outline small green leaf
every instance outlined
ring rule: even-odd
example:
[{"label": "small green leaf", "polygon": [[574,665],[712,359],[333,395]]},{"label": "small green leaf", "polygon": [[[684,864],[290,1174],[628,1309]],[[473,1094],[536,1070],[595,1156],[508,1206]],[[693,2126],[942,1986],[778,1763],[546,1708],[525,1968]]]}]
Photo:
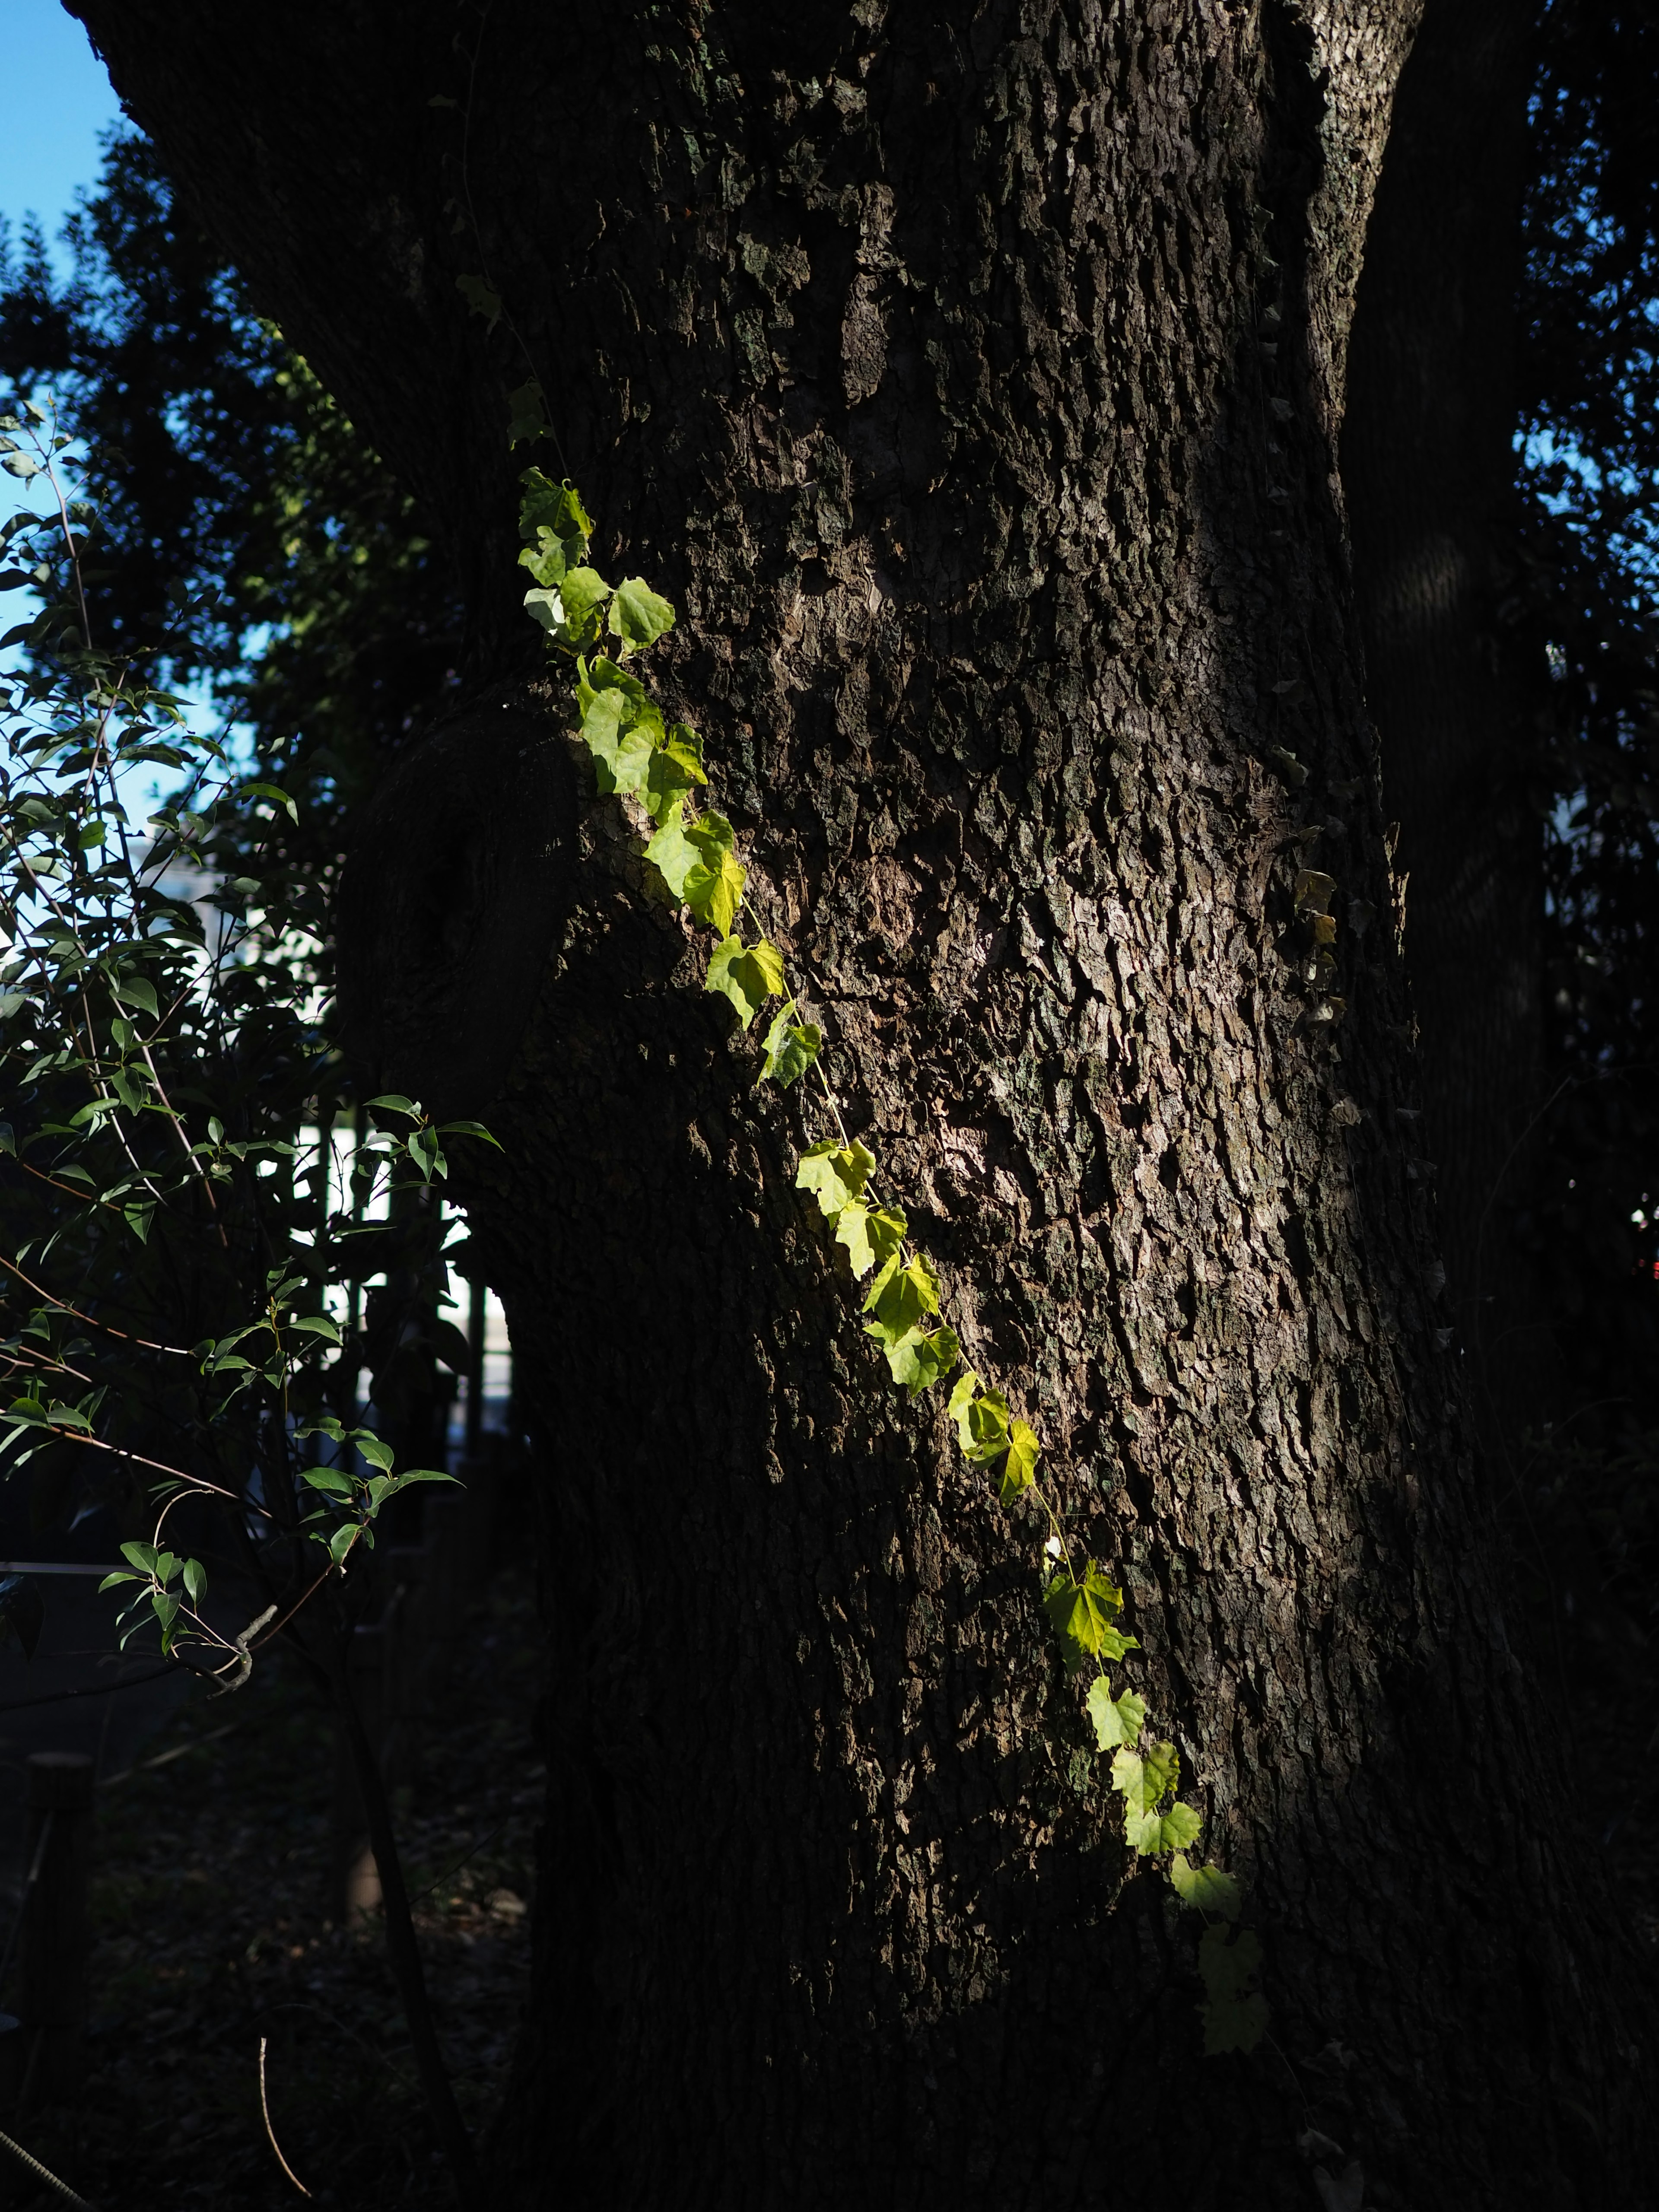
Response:
[{"label": "small green leaf", "polygon": [[646,858],[658,868],[672,899],[678,903],[685,900],[687,882],[693,872],[705,867],[702,851],[690,841],[677,816],[671,812],[646,847]]},{"label": "small green leaf", "polygon": [[540,383],[533,378],[508,392],[508,446],[535,441],[550,434]]},{"label": "small green leaf", "polygon": [[[522,489],[520,516],[520,535],[541,558],[556,554],[565,565],[574,565],[583,559],[593,526],[568,480],[556,483],[541,471],[533,467],[523,471],[520,479]],[[556,575],[543,580],[557,582]]]},{"label": "small green leaf", "polygon": [[842,1147],[830,1140],[814,1146],[799,1159],[795,1179],[796,1188],[815,1193],[825,1218],[835,1219],[848,1203],[861,1197],[869,1176],[875,1168],[874,1157],[855,1139],[850,1146]]},{"label": "small green leaf", "polygon": [[988,1391],[975,1396],[969,1390],[958,1404],[957,1393],[951,1402],[964,1455],[974,1464],[991,1464],[1008,1449],[1010,1436],[1010,1415],[1006,1400],[1000,1392]]},{"label": "small green leaf", "polygon": [[621,641],[621,649],[624,655],[648,646],[674,625],[675,615],[672,604],[653,591],[639,576],[624,580],[617,588],[608,617],[608,631]]},{"label": "small green leaf", "polygon": [[292,1330],[316,1335],[337,1346],[342,1341],[338,1327],[331,1318],[317,1316],[291,1316],[286,1325]]},{"label": "small green leaf", "polygon": [[961,1449],[966,1455],[972,1456],[973,1437],[969,1424],[969,1412],[979,1387],[980,1378],[975,1370],[965,1370],[954,1386],[947,1404],[947,1413],[957,1427]]},{"label": "small green leaf", "polygon": [[399,1094],[385,1094],[366,1101],[367,1109],[378,1112],[383,1110],[398,1113],[412,1119],[419,1120],[422,1109],[411,1100]]},{"label": "small green leaf", "polygon": [[[600,629],[600,612],[612,588],[591,568],[577,565],[568,568],[554,596],[558,602],[559,617],[551,632],[557,643],[571,650],[581,649],[597,641]],[[526,595],[526,605],[545,595],[532,593]],[[538,620],[545,621],[539,607],[531,607]]]},{"label": "small green leaf", "polygon": [[1201,1820],[1193,1808],[1178,1802],[1162,1814],[1152,1812],[1126,1818],[1126,1838],[1133,1850],[1146,1856],[1156,1856],[1192,1844],[1201,1831]]},{"label": "small green leaf", "polygon": [[349,1522],[336,1528],[328,1540],[328,1549],[331,1559],[337,1566],[340,1565],[361,1533],[357,1522]]},{"label": "small green leaf", "polygon": [[1194,1809],[1179,1802],[1161,1814],[1158,1808],[1179,1780],[1179,1758],[1173,1744],[1163,1741],[1153,1744],[1143,1757],[1126,1747],[1115,1753],[1112,1768],[1113,1784],[1126,1799],[1126,1838],[1134,1850],[1150,1856],[1187,1845],[1195,1839],[1202,1825]]},{"label": "small green leaf", "polygon": [[1098,1746],[1103,1751],[1121,1746],[1133,1749],[1138,1741],[1146,1717],[1146,1708],[1144,1701],[1131,1692],[1114,1699],[1106,1679],[1097,1676],[1090,1686],[1086,1711],[1094,1727]]},{"label": "small green leaf", "polygon": [[735,857],[732,826],[724,817],[711,812],[685,830],[685,838],[698,852],[700,862],[689,872],[684,882],[683,896],[695,915],[716,930],[722,938],[730,935],[746,881],[746,872]]},{"label": "small green leaf", "polygon": [[123,975],[112,980],[111,987],[113,994],[121,1003],[138,1006],[155,1018],[158,1015],[158,1004],[155,989],[147,979]]},{"label": "small green leaf", "polygon": [[879,1268],[865,1298],[863,1310],[874,1316],[866,1330],[892,1347],[940,1309],[939,1282],[928,1256],[921,1253],[904,1265],[896,1253]]},{"label": "small green leaf", "polygon": [[899,1251],[908,1231],[908,1220],[902,1211],[896,1208],[870,1208],[861,1200],[852,1200],[842,1208],[837,1218],[836,1241],[847,1248],[854,1279],[861,1279],[874,1266],[883,1266]]},{"label": "small green leaf", "polygon": [[782,992],[785,984],[782,956],[764,939],[746,949],[736,935],[725,937],[711,956],[704,989],[726,996],[737,1011],[742,1028],[746,1030],[767,998]]},{"label": "small green leaf", "polygon": [[599,792],[639,792],[645,784],[654,749],[664,735],[660,714],[637,682],[602,655],[589,667],[585,660],[578,660],[577,696],[581,715],[581,734],[595,760]]},{"label": "small green leaf", "polygon": [[1009,1431],[1009,1449],[1003,1466],[999,1501],[1006,1505],[1012,1503],[1035,1482],[1035,1468],[1042,1448],[1035,1433],[1024,1421],[1015,1419]]},{"label": "small green leaf", "polygon": [[1218,2055],[1234,2051],[1249,2053],[1261,2043],[1271,2014],[1266,2000],[1253,1986],[1262,1960],[1260,1940],[1250,1929],[1233,1929],[1218,1922],[1206,1929],[1199,1946],[1199,1968],[1206,1994],[1200,2013],[1205,2025],[1205,2055]]},{"label": "small green leaf", "polygon": [[[499,295],[487,279],[479,275],[464,274],[455,277],[456,287],[466,300],[470,313],[485,318],[489,330],[492,331],[502,313],[502,302]],[[429,106],[438,104],[435,100],[428,102]]]},{"label": "small green leaf", "polygon": [[1092,1660],[1120,1657],[1126,1650],[1138,1647],[1134,1638],[1121,1635],[1111,1624],[1122,1602],[1121,1592],[1108,1582],[1098,1566],[1091,1562],[1080,1581],[1063,1567],[1051,1581],[1042,1601],[1060,1640],[1067,1672],[1076,1672]]},{"label": "small green leaf", "polygon": [[936,1383],[954,1369],[961,1354],[956,1334],[946,1326],[927,1334],[915,1328],[896,1342],[883,1345],[895,1382],[905,1387],[912,1398]]},{"label": "small green leaf", "polygon": [[296,824],[299,819],[297,806],[294,799],[279,787],[270,783],[260,781],[250,783],[241,787],[247,796],[264,799],[281,806]]},{"label": "small green leaf", "polygon": [[685,793],[695,786],[706,785],[708,778],[702,764],[701,741],[686,724],[672,725],[665,738],[653,752],[642,794],[644,805],[659,827],[672,818],[678,820]]},{"label": "small green leaf", "polygon": [[391,1446],[378,1437],[359,1431],[355,1437],[357,1450],[370,1464],[385,1472],[392,1468],[394,1455]]},{"label": "small green leaf", "polygon": [[159,1555],[155,1547],[141,1541],[121,1542],[119,1548],[130,1565],[146,1577],[154,1572]]},{"label": "small green leaf", "polygon": [[786,1006],[775,1017],[767,1036],[761,1079],[775,1080],[786,1088],[813,1066],[822,1048],[822,1031],[817,1024],[790,1022],[790,1006]]},{"label": "small green leaf", "polygon": [[199,1561],[191,1559],[183,1562],[182,1580],[191,1607],[198,1607],[206,1586],[206,1575],[204,1568]]},{"label": "small green leaf", "polygon": [[1177,1851],[1170,1869],[1170,1881],[1183,1904],[1206,1915],[1229,1922],[1236,1922],[1242,1909],[1242,1890],[1237,1878],[1212,1865],[1194,1868],[1183,1853]]},{"label": "small green leaf", "polygon": [[311,1487],[327,1495],[347,1498],[352,1495],[356,1486],[350,1477],[338,1468],[318,1466],[303,1470],[299,1479]]}]

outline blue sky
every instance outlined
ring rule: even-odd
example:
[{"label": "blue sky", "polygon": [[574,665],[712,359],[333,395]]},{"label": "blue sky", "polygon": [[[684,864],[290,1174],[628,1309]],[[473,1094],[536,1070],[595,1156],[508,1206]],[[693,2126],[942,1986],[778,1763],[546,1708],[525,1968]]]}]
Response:
[{"label": "blue sky", "polygon": [[76,188],[94,182],[100,161],[99,134],[119,117],[119,107],[102,64],[94,53],[83,27],[55,0],[0,0],[0,212],[8,219],[15,243],[25,212],[36,211],[51,238],[71,208]]}]

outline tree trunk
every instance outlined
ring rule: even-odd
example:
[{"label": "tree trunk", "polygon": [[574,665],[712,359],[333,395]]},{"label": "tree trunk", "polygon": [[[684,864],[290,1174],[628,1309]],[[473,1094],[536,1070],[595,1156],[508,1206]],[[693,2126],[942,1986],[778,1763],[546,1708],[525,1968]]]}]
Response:
[{"label": "tree trunk", "polygon": [[[538,1493],[552,1663],[535,1999],[495,2156],[502,2203],[1081,2208],[1125,2169],[1192,2207],[1310,2203],[1303,2154],[1362,2163],[1370,2204],[1537,2203],[1630,2186],[1650,2130],[1638,2062],[1644,2008],[1533,1735],[1535,1703],[1500,1616],[1406,1126],[1405,1006],[1335,470],[1346,324],[1409,5],[1103,9],[1079,0],[611,12],[274,5],[221,40],[204,0],[82,0],[118,82],[272,313],[447,532],[475,611],[475,691],[383,790],[353,857],[341,920],[347,1017],[375,1079],[489,1120],[505,1152],[465,1163],[465,1194],[546,1448]],[[1274,2041],[1251,2057],[1200,2058],[1192,1927],[1131,1856],[1038,1608],[1042,1534],[962,1465],[938,1398],[898,1401],[792,1163],[819,1131],[809,1103],[754,1089],[757,1048],[702,986],[706,939],[653,900],[617,801],[595,799],[517,605],[505,395],[534,368],[611,575],[639,569],[678,603],[663,687],[708,738],[715,800],[738,824],[761,921],[806,981],[844,1109],[942,1273],[969,1358],[1037,1424],[1077,1541],[1121,1574],[1139,1650],[1126,1672],[1183,1755],[1215,1856],[1245,1878],[1266,1948]],[[494,284],[511,324],[468,320],[458,276]]]},{"label": "tree trunk", "polygon": [[1542,842],[1537,808],[1539,647],[1522,633],[1513,447],[1527,110],[1534,46],[1530,11],[1510,0],[1431,0],[1401,85],[1358,291],[1343,459],[1366,657],[1368,700],[1381,730],[1384,804],[1401,823],[1397,861],[1407,880],[1407,963],[1420,1036],[1425,1153],[1433,1162],[1449,1310],[1467,1352],[1477,1426],[1497,1485],[1511,1489],[1520,1475],[1523,1432],[1559,1413],[1547,1296],[1526,1237],[1537,1127],[1543,1106]]}]

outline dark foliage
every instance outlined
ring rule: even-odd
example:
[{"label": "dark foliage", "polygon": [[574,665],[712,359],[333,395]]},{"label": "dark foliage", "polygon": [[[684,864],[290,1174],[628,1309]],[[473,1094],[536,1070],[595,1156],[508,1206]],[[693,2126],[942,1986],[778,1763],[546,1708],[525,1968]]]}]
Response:
[{"label": "dark foliage", "polygon": [[1539,626],[1549,652],[1545,792],[1550,1046],[1557,1085],[1534,1230],[1547,1260],[1575,1438],[1608,1441],[1653,1425],[1659,1381],[1659,17],[1626,0],[1554,0],[1540,23],[1526,230],[1520,474],[1525,501],[1523,616]]},{"label": "dark foliage", "polygon": [[[427,721],[454,684],[459,611],[410,502],[278,334],[253,313],[235,276],[188,217],[145,139],[122,131],[109,138],[101,179],[66,228],[74,274],[58,287],[38,233],[25,232],[20,253],[0,235],[0,386],[55,393],[64,420],[99,458],[91,486],[102,507],[97,610],[104,644],[161,650],[173,680],[210,688],[216,704],[250,735],[256,775],[277,780],[305,801],[292,852],[298,906],[314,909],[331,883],[344,819],[399,744]],[[214,619],[180,621],[179,608],[205,591],[218,595]]]}]

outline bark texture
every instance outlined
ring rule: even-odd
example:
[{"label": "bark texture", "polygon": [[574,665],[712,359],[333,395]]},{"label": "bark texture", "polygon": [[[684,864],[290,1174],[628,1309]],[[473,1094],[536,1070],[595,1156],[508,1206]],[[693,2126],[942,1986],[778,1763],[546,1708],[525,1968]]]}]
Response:
[{"label": "bark texture", "polygon": [[[465,1194],[546,1442],[541,1509],[553,1657],[537,1996],[497,2151],[499,2200],[538,2206],[1079,2207],[1125,2185],[1200,2207],[1310,2205],[1309,2120],[1360,2160],[1376,2205],[1565,2201],[1632,2174],[1644,2136],[1641,2015],[1545,1777],[1472,1486],[1409,1131],[1405,1003],[1336,472],[1346,331],[1410,6],[1099,8],[1079,0],[614,12],[274,6],[216,44],[203,0],[83,0],[117,80],[275,316],[447,531],[473,585],[480,669],[475,696],[390,782],[364,831],[342,919],[351,1027],[378,1079],[487,1115],[507,1149],[469,1167]],[[1126,1672],[1182,1750],[1216,1855],[1252,1884],[1279,2049],[1200,2059],[1192,1929],[1128,1856],[1037,1608],[1040,1537],[960,1463],[937,1402],[898,1403],[792,1166],[802,1104],[752,1091],[757,1048],[700,988],[707,942],[651,897],[619,806],[598,799],[519,641],[503,400],[532,364],[600,531],[599,566],[646,573],[679,604],[665,689],[701,728],[755,873],[756,904],[828,1027],[843,1107],[944,1275],[969,1357],[1037,1424],[1080,1543],[1121,1573],[1141,1650]],[[507,945],[524,982],[506,1055],[455,1028]],[[486,272],[518,334],[468,321],[454,277]]]},{"label": "bark texture", "polygon": [[1522,1431],[1552,1417],[1555,1366],[1546,1296],[1522,1231],[1530,1201],[1528,1142],[1543,1105],[1542,845],[1535,793],[1536,641],[1517,633],[1513,434],[1526,108],[1533,46],[1530,13],[1506,0],[1431,0],[1401,87],[1358,300],[1349,414],[1341,446],[1367,662],[1367,697],[1382,733],[1384,803],[1401,824],[1397,861],[1407,881],[1407,961],[1421,1040],[1425,1157],[1433,1164],[1450,1310],[1465,1346],[1480,1433],[1498,1482],[1516,1482]]}]

